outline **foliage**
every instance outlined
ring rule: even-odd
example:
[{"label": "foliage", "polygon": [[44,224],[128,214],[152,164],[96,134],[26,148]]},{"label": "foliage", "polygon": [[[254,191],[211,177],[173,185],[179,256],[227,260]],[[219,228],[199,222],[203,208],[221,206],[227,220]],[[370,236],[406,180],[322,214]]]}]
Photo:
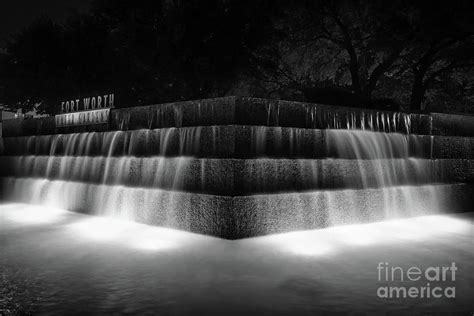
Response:
[{"label": "foliage", "polygon": [[40,112],[57,113],[59,100],[114,91],[119,97],[119,106],[126,106],[237,94],[271,97],[355,106],[423,110],[472,112],[472,85],[474,28],[472,19],[473,7],[469,0],[438,4],[431,2],[342,0],[338,1],[308,0],[295,1],[281,0],[212,0],[208,1],[150,0],[95,0],[88,14],[76,14],[64,23],[57,23],[46,17],[42,17],[13,37],[4,51],[0,53],[0,103],[12,109],[37,107]]}]

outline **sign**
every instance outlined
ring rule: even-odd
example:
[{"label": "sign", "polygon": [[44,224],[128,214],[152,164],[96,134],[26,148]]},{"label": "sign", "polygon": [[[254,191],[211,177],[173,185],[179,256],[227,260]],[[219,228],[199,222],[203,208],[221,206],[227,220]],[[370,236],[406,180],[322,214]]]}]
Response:
[{"label": "sign", "polygon": [[114,102],[115,96],[112,92],[112,94],[108,94],[90,97],[79,98],[67,101],[61,101],[61,113],[69,113],[74,112],[94,110],[104,108],[114,108]]},{"label": "sign", "polygon": [[60,114],[55,116],[56,127],[79,126],[86,125],[107,124],[109,120],[110,108],[105,108],[105,109],[86,111],[71,113]]},{"label": "sign", "polygon": [[61,102],[61,113],[55,116],[56,127],[81,126],[88,125],[107,124],[109,120],[110,108],[114,108],[114,101],[115,97],[114,94],[106,94],[97,96],[80,98]]}]

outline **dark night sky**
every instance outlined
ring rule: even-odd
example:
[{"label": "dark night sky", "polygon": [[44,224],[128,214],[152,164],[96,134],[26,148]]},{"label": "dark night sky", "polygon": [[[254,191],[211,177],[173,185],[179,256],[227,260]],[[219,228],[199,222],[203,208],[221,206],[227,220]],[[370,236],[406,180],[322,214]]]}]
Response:
[{"label": "dark night sky", "polygon": [[[61,21],[72,13],[76,11],[80,12],[85,11],[89,8],[89,0],[0,0],[0,49],[4,44],[4,40],[9,37],[12,33],[15,33],[27,26],[38,17],[42,15],[47,15],[56,20]],[[3,119],[4,119],[13,117],[12,113],[2,112]]]},{"label": "dark night sky", "polygon": [[89,0],[0,0],[0,45],[2,45],[5,38],[11,34],[19,31],[30,23],[39,16],[43,15],[47,15],[56,20],[60,21],[65,18],[71,13],[75,11],[86,11],[89,7]]}]

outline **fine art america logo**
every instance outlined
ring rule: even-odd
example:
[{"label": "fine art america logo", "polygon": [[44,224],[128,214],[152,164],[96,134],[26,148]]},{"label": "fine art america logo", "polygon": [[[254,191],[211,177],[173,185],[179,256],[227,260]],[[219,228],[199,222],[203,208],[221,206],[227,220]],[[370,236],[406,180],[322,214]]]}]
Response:
[{"label": "fine art america logo", "polygon": [[[422,268],[415,266],[411,266],[407,268],[403,268],[399,266],[393,266],[386,262],[379,262],[377,267],[378,275],[378,282],[385,284],[377,288],[377,296],[380,298],[424,298],[428,299],[435,298],[455,298],[455,288],[454,284],[457,268],[455,262],[447,266],[433,266]],[[401,286],[392,286],[396,284]]]}]

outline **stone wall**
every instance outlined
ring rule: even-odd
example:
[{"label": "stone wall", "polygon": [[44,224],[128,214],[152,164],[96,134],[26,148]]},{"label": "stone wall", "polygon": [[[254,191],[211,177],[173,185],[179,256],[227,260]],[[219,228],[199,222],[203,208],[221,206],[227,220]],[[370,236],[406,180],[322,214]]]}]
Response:
[{"label": "stone wall", "polygon": [[[340,128],[344,129],[354,121],[359,123],[363,115],[367,116],[380,117],[392,117],[397,121],[394,127],[375,126],[371,129],[387,132],[395,132],[410,133],[422,135],[432,135],[474,136],[474,118],[470,116],[464,116],[434,113],[430,115],[418,114],[408,114],[368,109],[341,107],[307,103],[242,97],[225,97],[219,98],[171,103],[128,108],[112,109],[110,114],[109,123],[105,125],[70,127],[56,127],[53,117],[18,120],[7,120],[3,127],[4,137],[57,134],[62,133],[78,133],[96,131],[151,129],[170,127],[227,125],[244,125],[310,128]],[[410,118],[411,124],[406,132],[402,119]]]},{"label": "stone wall", "polygon": [[220,98],[111,110],[109,124],[81,127],[56,127],[54,117],[5,121],[3,127],[5,151],[0,158],[0,194],[7,200],[49,205],[83,213],[125,217],[139,222],[175,228],[232,239],[281,232],[379,220],[400,216],[413,216],[444,212],[472,211],[474,200],[474,136],[473,117],[441,114],[411,114],[242,97]]}]

